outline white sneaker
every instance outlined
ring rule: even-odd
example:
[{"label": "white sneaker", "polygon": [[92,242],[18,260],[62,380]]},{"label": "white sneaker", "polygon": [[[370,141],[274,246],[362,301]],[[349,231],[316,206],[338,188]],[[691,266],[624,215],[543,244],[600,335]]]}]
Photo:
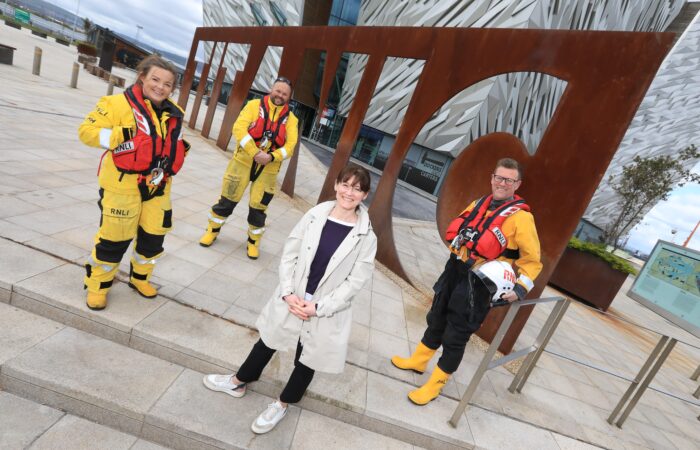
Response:
[{"label": "white sneaker", "polygon": [[252,424],[251,427],[252,431],[257,434],[263,434],[272,430],[282,419],[286,414],[288,408],[283,406],[278,400],[268,405],[267,409],[260,414]]},{"label": "white sneaker", "polygon": [[207,375],[203,378],[203,383],[208,389],[219,392],[223,392],[237,398],[243,397],[246,392],[246,383],[243,383],[236,385],[232,381],[234,375],[222,375],[213,374]]}]

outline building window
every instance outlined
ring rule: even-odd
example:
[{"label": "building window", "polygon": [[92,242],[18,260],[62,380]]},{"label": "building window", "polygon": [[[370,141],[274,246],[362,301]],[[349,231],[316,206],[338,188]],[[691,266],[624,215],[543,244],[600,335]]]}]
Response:
[{"label": "building window", "polygon": [[258,4],[251,2],[249,2],[249,4],[255,19],[259,26],[268,26],[269,24],[266,19],[264,13],[262,9]]},{"label": "building window", "polygon": [[360,7],[360,0],[333,0],[329,22],[329,26],[353,26],[357,24]]},{"label": "building window", "polygon": [[270,7],[273,15],[277,21],[280,25],[285,26],[287,25],[287,19],[285,15],[279,5],[275,2],[270,1]]}]

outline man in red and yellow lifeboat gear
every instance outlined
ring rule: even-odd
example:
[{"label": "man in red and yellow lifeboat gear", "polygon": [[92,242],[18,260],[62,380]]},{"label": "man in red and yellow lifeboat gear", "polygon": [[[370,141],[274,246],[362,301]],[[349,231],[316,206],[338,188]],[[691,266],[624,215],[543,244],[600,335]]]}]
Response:
[{"label": "man in red and yellow lifeboat gear", "polygon": [[446,239],[450,246],[451,254],[443,272],[434,286],[435,295],[427,319],[428,326],[414,353],[408,358],[394,356],[391,360],[393,365],[401,369],[423,372],[439,347],[443,346],[443,352],[432,375],[424,385],[407,395],[414,404],[423,405],[437,397],[451,374],[456,371],[463,357],[466,344],[473,333],[477,331],[485,319],[490,308],[492,295],[473,270],[490,260],[500,260],[512,265],[516,271],[517,281],[512,290],[500,298],[509,302],[523,299],[534,286],[534,280],[541,271],[540,246],[533,216],[524,201],[514,193],[522,183],[522,170],[518,162],[509,158],[499,160],[491,179],[492,195],[473,202],[448,227]]},{"label": "man in red and yellow lifeboat gear", "polygon": [[87,263],[84,284],[88,292],[87,303],[90,308],[98,310],[106,307],[106,299],[121,260],[132,240],[136,238],[131,264],[129,285],[144,297],[151,298],[157,296],[157,291],[149,281],[157,258],[162,254],[165,234],[172,228],[172,210],[170,196],[172,178],[182,165],[189,146],[182,138],[183,109],[169,99],[175,84],[176,74],[174,66],[156,55],[143,60],[137,69],[137,82],[121,94],[102,97],[93,111],[88,114],[78,130],[80,140],[87,145],[104,149],[98,173],[101,217],[99,230],[95,238],[95,246]]},{"label": "man in red and yellow lifeboat gear", "polygon": [[298,140],[298,119],[288,107],[292,91],[291,83],[285,78],[278,78],[273,84],[270,94],[261,99],[255,99],[248,102],[234,123],[232,131],[237,143],[236,151],[229,163],[224,175],[221,195],[219,200],[210,210],[207,230],[200,240],[200,245],[208,247],[215,241],[224,223],[244,194],[247,186],[251,184],[249,204],[247,256],[252,259],[258,259],[260,242],[265,229],[266,211],[276,191],[276,180],[283,160],[291,158]]}]

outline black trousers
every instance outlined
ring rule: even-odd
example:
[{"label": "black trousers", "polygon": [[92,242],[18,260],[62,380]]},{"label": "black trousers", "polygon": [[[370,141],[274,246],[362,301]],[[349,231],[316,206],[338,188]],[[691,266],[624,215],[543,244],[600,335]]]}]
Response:
[{"label": "black trousers", "polygon": [[486,287],[465,263],[455,258],[451,257],[446,264],[445,268],[434,287],[435,294],[431,308],[427,316],[427,327],[421,342],[430,349],[438,349],[442,344],[443,350],[437,366],[446,373],[451,374],[456,371],[463,357],[466,344],[473,333],[478,330],[485,319],[490,307],[490,293]]},{"label": "black trousers", "polygon": [[[315,371],[301,363],[299,359],[303,348],[300,342],[298,342],[294,362],[295,367],[285,387],[280,396],[280,401],[287,403],[296,403],[300,401],[313,378]],[[241,366],[236,376],[241,381],[246,383],[255,381],[259,379],[262,372],[274,354],[276,350],[267,347],[260,338],[253,347],[247,358]]]}]

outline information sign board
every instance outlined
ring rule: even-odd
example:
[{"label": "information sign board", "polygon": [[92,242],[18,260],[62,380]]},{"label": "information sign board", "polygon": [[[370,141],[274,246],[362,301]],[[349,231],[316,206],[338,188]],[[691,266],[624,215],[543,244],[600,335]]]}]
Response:
[{"label": "information sign board", "polygon": [[700,252],[664,241],[658,241],[627,295],[693,335],[700,337]]}]

